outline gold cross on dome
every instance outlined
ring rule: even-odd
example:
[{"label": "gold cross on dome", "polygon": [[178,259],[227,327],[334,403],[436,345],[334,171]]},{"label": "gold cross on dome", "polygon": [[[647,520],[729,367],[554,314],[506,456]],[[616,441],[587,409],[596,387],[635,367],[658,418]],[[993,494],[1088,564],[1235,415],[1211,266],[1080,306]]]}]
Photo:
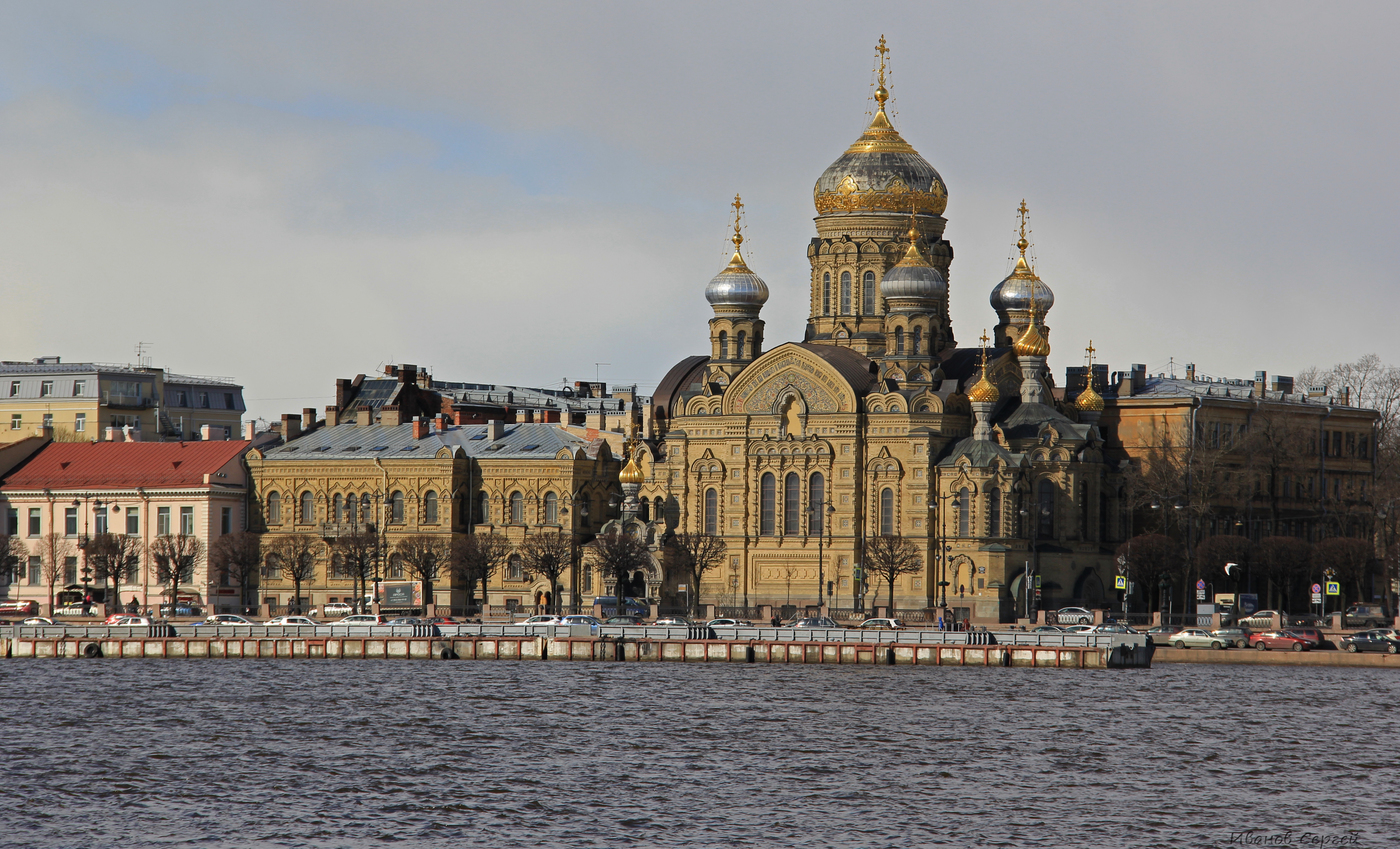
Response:
[{"label": "gold cross on dome", "polygon": [[741,231],[741,220],[742,210],[744,206],[738,193],[737,192],[731,206],[734,210],[734,234],[731,240],[737,248],[743,241],[743,237]]},{"label": "gold cross on dome", "polygon": [[1093,345],[1091,339],[1088,346],[1086,349],[1086,355],[1088,359],[1090,365],[1092,365],[1094,357],[1096,350]]},{"label": "gold cross on dome", "polygon": [[876,50],[879,55],[879,60],[878,79],[879,85],[883,87],[885,83],[886,55],[890,51],[886,44],[885,36],[882,33]]},{"label": "gold cross on dome", "polygon": [[986,347],[989,340],[988,336],[985,329],[984,329],[980,338],[981,343],[984,348]]}]

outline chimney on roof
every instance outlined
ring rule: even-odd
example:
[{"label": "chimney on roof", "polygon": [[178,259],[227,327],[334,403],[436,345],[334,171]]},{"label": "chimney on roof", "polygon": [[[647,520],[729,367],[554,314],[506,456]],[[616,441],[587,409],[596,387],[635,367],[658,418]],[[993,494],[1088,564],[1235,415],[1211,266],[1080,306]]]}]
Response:
[{"label": "chimney on roof", "polygon": [[[214,426],[210,424],[202,424],[199,429],[199,436],[201,441],[210,441],[214,439]],[[219,433],[222,433],[222,428],[218,428]]]},{"label": "chimney on roof", "polygon": [[448,425],[448,419],[444,414],[439,413],[432,418],[434,432],[440,432],[446,429]]},{"label": "chimney on roof", "polygon": [[1131,364],[1131,371],[1132,391],[1144,389],[1146,385],[1147,371],[1145,364]]},{"label": "chimney on roof", "polygon": [[1313,399],[1325,397],[1327,393],[1327,387],[1324,385],[1313,385],[1308,388],[1307,395],[1309,399]]},{"label": "chimney on roof", "polygon": [[54,431],[53,427],[51,425],[47,426],[42,425],[35,428],[34,436],[52,440]]},{"label": "chimney on roof", "polygon": [[397,370],[397,378],[400,383],[416,384],[416,373],[417,367],[413,364],[401,364]]},{"label": "chimney on roof", "polygon": [[1251,395],[1256,398],[1263,398],[1265,394],[1267,379],[1267,371],[1256,371],[1253,384]]},{"label": "chimney on roof", "polygon": [[243,423],[243,439],[250,442],[256,438],[256,421],[249,421],[247,422]]},{"label": "chimney on roof", "polygon": [[413,420],[413,436],[415,440],[424,439],[429,433],[429,422],[425,417],[419,416]]},{"label": "chimney on roof", "polygon": [[339,409],[333,405],[326,405],[324,409],[325,411],[325,417],[324,422],[326,426],[333,426],[339,423],[338,416]]},{"label": "chimney on roof", "polygon": [[453,423],[458,426],[463,426],[468,415],[466,411],[461,409],[453,409],[452,414]]},{"label": "chimney on roof", "polygon": [[533,422],[533,411],[525,409],[519,409],[516,414],[516,421],[519,423],[529,423]]},{"label": "chimney on roof", "polygon": [[281,431],[284,442],[289,442],[301,436],[301,419],[294,414],[283,414],[281,417]]},{"label": "chimney on roof", "polygon": [[1186,366],[1186,381],[1194,382],[1196,378],[1196,367],[1194,363],[1188,363]]},{"label": "chimney on roof", "polygon": [[386,405],[381,408],[380,419],[380,423],[387,427],[398,427],[402,422],[401,411],[399,405]]},{"label": "chimney on roof", "polygon": [[351,395],[351,379],[337,379],[335,382],[335,407],[337,411],[342,410],[348,405]]},{"label": "chimney on roof", "polygon": [[1276,375],[1273,379],[1272,390],[1287,394],[1292,394],[1294,387],[1294,381],[1293,377],[1289,376]]},{"label": "chimney on roof", "polygon": [[117,442],[122,441],[121,428],[114,426],[109,426],[105,432],[105,439],[109,442]]},{"label": "chimney on roof", "polygon": [[371,408],[362,406],[356,411],[356,426],[366,427],[374,424],[374,413]]},{"label": "chimney on roof", "polygon": [[503,437],[505,432],[504,421],[498,419],[494,419],[487,422],[487,438],[491,441],[498,440]]},{"label": "chimney on roof", "polygon": [[315,408],[303,408],[302,413],[302,428],[303,432],[309,432],[315,428],[316,424],[316,412]]}]

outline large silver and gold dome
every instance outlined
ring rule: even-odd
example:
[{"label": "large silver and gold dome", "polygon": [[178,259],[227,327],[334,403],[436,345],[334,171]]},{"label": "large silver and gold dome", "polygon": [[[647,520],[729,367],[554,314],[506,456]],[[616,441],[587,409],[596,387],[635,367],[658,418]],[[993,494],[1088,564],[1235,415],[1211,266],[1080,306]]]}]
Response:
[{"label": "large silver and gold dome", "polygon": [[885,111],[885,103],[889,95],[885,87],[882,61],[880,83],[875,92],[878,109],[869,127],[846,152],[824,171],[814,187],[814,203],[819,216],[871,212],[893,212],[941,215],[947,208],[947,189],[939,174],[892,126]]},{"label": "large silver and gold dome", "polygon": [[948,291],[947,283],[939,272],[923,257],[918,248],[918,231],[912,225],[908,235],[910,244],[904,257],[886,273],[880,283],[880,294],[887,300],[931,301],[946,298]]}]

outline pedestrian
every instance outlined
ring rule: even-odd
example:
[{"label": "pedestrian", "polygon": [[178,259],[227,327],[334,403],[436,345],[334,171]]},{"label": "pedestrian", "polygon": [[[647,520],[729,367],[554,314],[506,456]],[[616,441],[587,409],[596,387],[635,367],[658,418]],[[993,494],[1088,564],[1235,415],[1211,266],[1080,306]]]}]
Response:
[{"label": "pedestrian", "polygon": [[943,616],[939,615],[937,622],[937,627],[939,631],[945,630],[945,626]]},{"label": "pedestrian", "polygon": [[139,609],[139,602],[136,596],[134,594],[133,597],[127,606],[127,613],[133,615],[137,613]]},{"label": "pedestrian", "polygon": [[963,630],[967,631],[971,630],[970,625],[970,618],[966,616],[963,620]]}]

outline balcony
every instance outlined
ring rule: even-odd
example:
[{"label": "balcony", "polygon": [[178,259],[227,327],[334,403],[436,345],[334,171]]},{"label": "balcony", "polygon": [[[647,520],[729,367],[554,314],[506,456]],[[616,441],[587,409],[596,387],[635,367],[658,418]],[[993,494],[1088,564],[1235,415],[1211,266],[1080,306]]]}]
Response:
[{"label": "balcony", "polygon": [[136,395],[126,395],[107,392],[102,394],[102,402],[104,406],[114,409],[123,409],[142,410],[150,408],[153,403],[152,399]]}]

